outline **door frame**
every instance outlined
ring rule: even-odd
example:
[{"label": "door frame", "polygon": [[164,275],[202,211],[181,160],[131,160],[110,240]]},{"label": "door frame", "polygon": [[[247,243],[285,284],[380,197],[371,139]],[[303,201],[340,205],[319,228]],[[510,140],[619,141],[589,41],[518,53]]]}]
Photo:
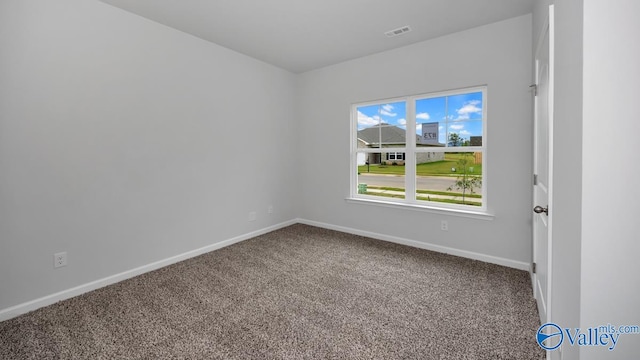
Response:
[{"label": "door frame", "polygon": [[[532,195],[534,206],[539,205],[543,206],[547,205],[549,210],[547,221],[547,267],[546,298],[544,300],[546,311],[545,319],[541,318],[542,324],[551,322],[552,306],[551,301],[552,297],[553,265],[552,267],[553,253],[553,161],[553,147],[554,81],[554,48],[555,44],[554,17],[554,4],[549,6],[549,11],[541,32],[538,37],[537,44],[534,54],[535,77],[536,85],[538,81],[538,70],[537,55],[544,41],[544,35],[548,30],[549,42],[549,67],[548,112],[548,186],[547,190],[548,200],[548,204],[535,204],[535,196],[536,192],[534,183]],[[534,103],[534,175],[537,162],[537,148],[538,144],[536,139],[538,120],[537,104],[538,100],[536,96]],[[542,254],[537,254],[537,240],[533,217],[538,215],[532,212],[532,247],[533,263],[535,264]],[[532,287],[534,298],[538,299],[536,288],[537,284],[537,274],[531,271]]]}]

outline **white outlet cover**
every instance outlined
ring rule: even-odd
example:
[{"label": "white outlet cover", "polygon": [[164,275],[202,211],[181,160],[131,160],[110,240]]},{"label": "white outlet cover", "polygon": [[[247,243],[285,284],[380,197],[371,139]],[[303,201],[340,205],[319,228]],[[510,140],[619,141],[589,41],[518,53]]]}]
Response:
[{"label": "white outlet cover", "polygon": [[55,253],[54,256],[54,268],[62,267],[67,265],[67,253],[65,252],[61,252],[59,253]]}]

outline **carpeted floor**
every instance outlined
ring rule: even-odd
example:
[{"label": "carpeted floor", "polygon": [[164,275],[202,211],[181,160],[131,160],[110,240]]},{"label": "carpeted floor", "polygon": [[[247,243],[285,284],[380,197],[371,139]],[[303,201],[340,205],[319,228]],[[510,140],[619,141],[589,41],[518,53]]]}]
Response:
[{"label": "carpeted floor", "polygon": [[70,299],[0,323],[0,359],[519,359],[544,359],[544,353],[534,341],[539,322],[528,273],[509,268],[298,224]]}]

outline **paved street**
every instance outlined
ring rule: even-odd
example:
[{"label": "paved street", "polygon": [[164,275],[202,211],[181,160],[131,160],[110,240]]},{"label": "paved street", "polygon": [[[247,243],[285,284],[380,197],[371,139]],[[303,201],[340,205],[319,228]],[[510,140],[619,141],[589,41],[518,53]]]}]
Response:
[{"label": "paved street", "polygon": [[[405,180],[404,176],[370,174],[362,173],[358,177],[358,183],[365,183],[371,186],[380,186],[389,187],[404,188],[405,186],[404,182]],[[424,176],[417,176],[417,189],[425,189],[443,191],[447,191],[447,188],[453,185],[455,181],[456,177]]]}]

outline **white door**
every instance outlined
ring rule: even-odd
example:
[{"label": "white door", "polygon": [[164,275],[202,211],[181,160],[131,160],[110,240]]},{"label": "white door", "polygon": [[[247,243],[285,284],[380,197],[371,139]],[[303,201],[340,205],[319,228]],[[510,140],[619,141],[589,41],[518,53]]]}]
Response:
[{"label": "white door", "polygon": [[552,166],[551,167],[553,144],[552,124],[553,116],[553,4],[549,9],[549,17],[542,35],[538,42],[535,58],[536,68],[534,146],[534,193],[533,226],[533,248],[535,272],[533,277],[534,283],[534,295],[537,301],[540,318],[542,324],[549,322],[550,317],[551,279],[551,262],[552,250],[551,243],[552,239],[551,234]]}]

